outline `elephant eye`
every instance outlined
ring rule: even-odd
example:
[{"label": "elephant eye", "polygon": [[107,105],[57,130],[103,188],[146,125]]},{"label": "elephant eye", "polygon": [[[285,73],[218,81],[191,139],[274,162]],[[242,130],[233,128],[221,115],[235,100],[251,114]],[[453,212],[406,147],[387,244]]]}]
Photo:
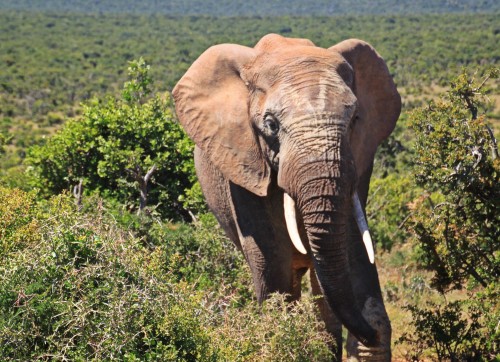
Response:
[{"label": "elephant eye", "polygon": [[267,114],[264,119],[263,128],[264,133],[268,136],[273,136],[277,135],[278,132],[280,127],[279,122],[271,115]]}]

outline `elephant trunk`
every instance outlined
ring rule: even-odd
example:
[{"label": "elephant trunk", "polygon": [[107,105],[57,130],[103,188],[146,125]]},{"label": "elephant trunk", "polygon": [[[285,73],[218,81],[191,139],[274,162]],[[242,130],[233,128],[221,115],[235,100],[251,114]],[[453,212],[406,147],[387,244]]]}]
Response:
[{"label": "elephant trunk", "polygon": [[338,209],[344,207],[342,205],[351,200],[342,200],[338,197],[309,201],[324,204],[333,210],[326,213],[322,211],[310,213],[301,211],[310,244],[317,276],[326,299],[332,310],[340,320],[363,344],[368,346],[376,344],[376,332],[363,317],[360,309],[356,303],[350,278],[346,243],[348,228],[348,221],[350,214]]},{"label": "elephant trunk", "polygon": [[348,223],[352,213],[352,205],[351,196],[355,183],[355,171],[353,161],[346,158],[337,157],[333,159],[324,154],[312,160],[310,155],[304,157],[301,168],[291,166],[296,162],[289,162],[288,167],[284,166],[283,173],[294,172],[292,186],[284,187],[296,201],[296,205],[306,230],[313,257],[314,264],[319,283],[326,299],[331,309],[355,337],[366,346],[372,346],[378,343],[377,333],[364,318],[360,309],[356,302],[350,278],[347,245]]}]

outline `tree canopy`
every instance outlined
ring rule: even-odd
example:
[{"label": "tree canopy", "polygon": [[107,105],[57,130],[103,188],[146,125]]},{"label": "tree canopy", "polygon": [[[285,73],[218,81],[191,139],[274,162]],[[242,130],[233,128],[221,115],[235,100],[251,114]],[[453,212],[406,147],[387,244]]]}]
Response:
[{"label": "tree canopy", "polygon": [[94,99],[84,104],[82,117],[68,121],[59,132],[52,137],[43,145],[31,148],[27,159],[34,186],[38,187],[46,196],[74,188],[80,198],[82,190],[96,191],[114,198],[136,210],[142,211],[148,203],[162,216],[179,219],[187,216],[187,211],[183,209],[179,199],[195,181],[192,153],[193,145],[176,121],[171,99],[168,93],[161,96],[148,97],[152,80],[149,74],[149,65],[142,59],[130,62],[129,71],[130,80],[126,82],[121,99],[110,96],[103,100]]}]

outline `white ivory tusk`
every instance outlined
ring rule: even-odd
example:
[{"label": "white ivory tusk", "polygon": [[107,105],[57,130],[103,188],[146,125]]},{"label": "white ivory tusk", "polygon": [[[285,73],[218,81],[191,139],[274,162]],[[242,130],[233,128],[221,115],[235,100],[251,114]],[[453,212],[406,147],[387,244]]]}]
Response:
[{"label": "white ivory tusk", "polygon": [[357,224],[362,235],[363,240],[369,259],[372,264],[374,263],[374,257],[375,259],[374,252],[373,243],[370,234],[367,223],[357,192],[356,191],[352,197],[353,203],[353,211]]},{"label": "white ivory tusk", "polygon": [[293,244],[299,252],[303,254],[308,254],[300,238],[298,230],[296,216],[295,207],[295,203],[291,197],[286,193],[284,193],[284,209],[285,219],[287,227],[288,232]]}]

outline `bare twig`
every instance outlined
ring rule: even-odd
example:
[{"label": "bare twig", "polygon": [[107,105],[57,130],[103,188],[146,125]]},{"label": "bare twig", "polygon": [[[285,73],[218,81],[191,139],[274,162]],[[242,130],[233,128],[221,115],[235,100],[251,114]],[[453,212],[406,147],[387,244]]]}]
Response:
[{"label": "bare twig", "polygon": [[477,87],[472,91],[477,92],[479,93],[479,92],[484,85],[490,78],[492,76],[488,75],[483,79],[483,80],[481,84]]},{"label": "bare twig", "polygon": [[488,125],[485,124],[485,126],[490,137],[490,146],[492,155],[492,159],[494,160],[498,158],[499,158],[498,148],[497,143],[497,141],[491,129]]},{"label": "bare twig", "polygon": [[149,169],[144,178],[144,182],[147,184],[152,175],[156,169],[156,165],[154,163],[153,166]]},{"label": "bare twig", "polygon": [[80,178],[78,185],[75,185],[73,189],[73,194],[76,200],[77,210],[80,211],[81,211],[82,207],[82,203],[83,185],[83,178]]},{"label": "bare twig", "polygon": [[138,177],[140,196],[140,203],[139,207],[138,214],[140,214],[147,204],[148,190],[148,183],[153,174],[156,169],[156,165],[154,163],[153,166],[149,169],[144,177]]}]

